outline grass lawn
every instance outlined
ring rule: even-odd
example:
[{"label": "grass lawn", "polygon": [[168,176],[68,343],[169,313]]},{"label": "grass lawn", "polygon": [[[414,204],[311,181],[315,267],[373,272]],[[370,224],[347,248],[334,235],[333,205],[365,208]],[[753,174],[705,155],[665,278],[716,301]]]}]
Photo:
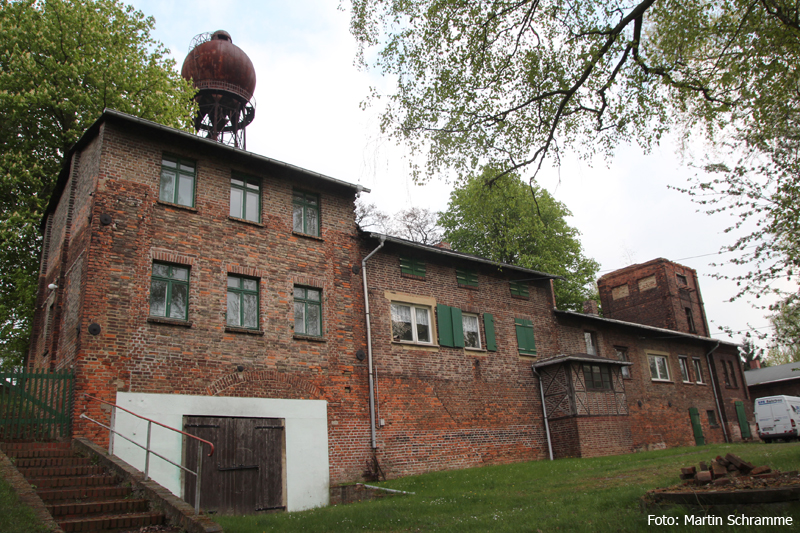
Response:
[{"label": "grass lawn", "polygon": [[5,533],[36,533],[48,531],[36,518],[32,510],[28,507],[20,504],[18,500],[17,495],[5,479],[0,476],[0,532]]},{"label": "grass lawn", "polygon": [[[378,485],[416,493],[376,500],[301,512],[237,517],[215,517],[227,533],[355,531],[438,531],[473,532],[628,531],[651,529],[669,531],[792,531],[800,524],[800,502],[780,509],[767,511],[765,516],[793,516],[793,526],[648,526],[647,515],[640,510],[639,499],[648,489],[678,484],[679,467],[692,465],[728,453],[734,453],[759,466],[763,464],[785,471],[800,470],[800,444],[754,444],[724,444],[674,449],[602,458],[531,462],[434,473],[387,481]],[[700,515],[699,511],[673,508],[651,513],[682,518],[686,514]]]}]

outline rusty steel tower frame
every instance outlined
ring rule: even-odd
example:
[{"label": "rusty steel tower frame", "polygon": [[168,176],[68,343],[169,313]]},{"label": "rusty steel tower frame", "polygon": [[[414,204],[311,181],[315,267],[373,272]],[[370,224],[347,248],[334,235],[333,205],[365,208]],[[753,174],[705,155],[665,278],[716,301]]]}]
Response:
[{"label": "rusty steel tower frame", "polygon": [[233,44],[230,34],[222,30],[211,33],[198,34],[192,41],[189,53],[184,61],[181,72],[183,78],[192,81],[194,87],[197,91],[194,98],[199,108],[194,120],[194,125],[197,132],[203,132],[207,138],[239,148],[246,149],[246,126],[253,121],[255,114],[255,102],[253,95],[256,83],[255,69],[249,57],[238,47]]}]

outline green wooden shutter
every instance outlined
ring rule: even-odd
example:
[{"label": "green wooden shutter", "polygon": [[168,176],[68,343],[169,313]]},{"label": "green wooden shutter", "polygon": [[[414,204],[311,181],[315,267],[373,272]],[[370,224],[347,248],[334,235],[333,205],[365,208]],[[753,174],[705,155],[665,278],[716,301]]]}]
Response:
[{"label": "green wooden shutter", "polygon": [[465,286],[474,287],[478,287],[478,277],[476,272],[472,270],[462,269],[457,269],[456,272],[457,281],[458,285]]},{"label": "green wooden shutter", "polygon": [[425,277],[426,273],[426,265],[424,261],[407,257],[400,257],[401,274],[411,275],[421,277]]},{"label": "green wooden shutter", "polygon": [[510,291],[512,296],[528,298],[529,296],[528,286],[527,282],[523,282],[511,281],[509,283]]},{"label": "green wooden shutter", "polygon": [[439,345],[451,347],[454,345],[451,308],[445,305],[439,304],[437,306],[437,322],[439,337]]},{"label": "green wooden shutter", "polygon": [[494,325],[494,320],[493,316],[489,313],[484,313],[483,316],[485,332],[486,342],[486,347],[488,351],[497,351],[496,343],[496,339]]},{"label": "green wooden shutter", "polygon": [[527,355],[536,355],[536,351],[535,340],[532,323],[530,320],[516,318],[515,321],[515,326],[519,349],[519,353]]},{"label": "green wooden shutter", "polygon": [[704,445],[705,443],[701,424],[699,414],[697,408],[691,407],[689,410],[691,422],[694,434],[696,445]]},{"label": "green wooden shutter", "polygon": [[462,311],[458,308],[452,307],[450,308],[452,319],[453,343],[453,347],[459,347],[464,348],[463,318]]},{"label": "green wooden shutter", "polygon": [[740,427],[741,433],[742,438],[751,438],[750,426],[746,418],[746,414],[744,408],[743,401],[735,401],[734,403]]}]

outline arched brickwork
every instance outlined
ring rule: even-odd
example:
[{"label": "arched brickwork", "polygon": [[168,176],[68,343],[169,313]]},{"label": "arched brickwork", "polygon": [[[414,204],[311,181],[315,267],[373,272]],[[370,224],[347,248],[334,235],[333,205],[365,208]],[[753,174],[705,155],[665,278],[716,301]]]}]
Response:
[{"label": "arched brickwork", "polygon": [[253,371],[251,372],[231,373],[213,383],[208,389],[208,395],[215,396],[257,397],[263,398],[274,397],[289,399],[322,399],[323,395],[318,388],[300,377],[274,371]]}]

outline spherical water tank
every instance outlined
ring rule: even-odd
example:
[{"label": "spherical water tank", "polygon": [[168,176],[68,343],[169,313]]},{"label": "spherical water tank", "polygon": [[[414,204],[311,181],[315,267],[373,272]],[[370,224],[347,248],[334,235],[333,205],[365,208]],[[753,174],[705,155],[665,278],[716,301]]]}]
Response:
[{"label": "spherical water tank", "polygon": [[254,67],[248,56],[237,46],[233,44],[229,33],[219,29],[208,38],[208,34],[199,35],[195,40],[199,42],[188,54],[183,64],[181,74],[184,79],[193,80],[194,87],[200,91],[208,89],[220,90],[232,93],[248,102],[252,98],[256,83],[256,75]]}]

